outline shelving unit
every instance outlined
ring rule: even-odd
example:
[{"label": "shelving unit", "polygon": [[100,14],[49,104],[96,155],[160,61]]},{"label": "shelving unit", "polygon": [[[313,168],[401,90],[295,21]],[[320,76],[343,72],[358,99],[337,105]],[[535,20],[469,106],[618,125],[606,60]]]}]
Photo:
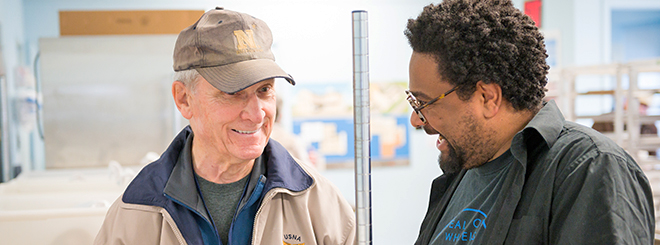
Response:
[{"label": "shelving unit", "polygon": [[[614,140],[617,144],[624,148],[637,162],[643,170],[648,179],[652,189],[657,223],[655,227],[660,227],[660,161],[657,156],[660,155],[660,138],[657,133],[653,134],[641,134],[642,124],[655,124],[660,118],[656,110],[656,115],[641,114],[639,109],[640,103],[639,97],[660,94],[660,75],[655,76],[654,80],[647,85],[653,84],[655,86],[644,86],[640,88],[640,74],[647,73],[660,73],[660,57],[656,59],[622,63],[593,66],[573,67],[560,69],[555,67],[549,71],[546,98],[555,100],[567,120],[574,121],[581,119],[590,119],[596,122],[612,122],[613,132],[602,132],[607,136]],[[611,96],[613,104],[611,111],[597,115],[580,115],[576,114],[577,99],[581,96]],[[577,91],[576,84],[590,79],[577,79],[581,76],[600,76],[601,77],[590,81],[595,82],[599,80],[603,83],[610,82],[611,87],[603,89],[594,89],[587,91]],[[644,157],[643,151],[656,151],[656,155]],[[656,236],[660,236],[660,228],[656,232]],[[628,79],[627,87],[625,81],[626,75]],[[607,75],[613,80],[608,80]],[[653,107],[653,102],[648,105]]]},{"label": "shelving unit", "polygon": [[[557,101],[567,120],[573,121],[588,118],[596,122],[613,122],[613,132],[602,132],[630,153],[640,165],[660,163],[656,157],[644,157],[643,151],[654,151],[660,147],[660,138],[658,134],[650,135],[641,133],[641,124],[653,124],[660,119],[660,115],[642,115],[639,110],[640,105],[639,96],[660,93],[660,81],[657,88],[639,89],[639,73],[660,72],[660,59],[593,66],[574,67],[551,70],[548,76],[550,87],[546,97],[553,98]],[[578,97],[589,95],[611,95],[613,100],[613,108],[611,112],[598,115],[576,115],[576,101]],[[581,76],[601,75],[604,82],[606,76],[614,77],[615,83],[614,88],[607,90],[576,91],[577,78]],[[628,76],[628,86],[624,86],[624,77]],[[625,98],[634,98],[629,101]]]}]

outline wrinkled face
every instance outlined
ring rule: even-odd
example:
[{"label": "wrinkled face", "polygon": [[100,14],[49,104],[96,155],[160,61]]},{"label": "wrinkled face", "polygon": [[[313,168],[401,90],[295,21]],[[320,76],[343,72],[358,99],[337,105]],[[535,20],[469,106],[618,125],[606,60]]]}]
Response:
[{"label": "wrinkled face", "polygon": [[[425,116],[427,123],[423,123],[414,111],[411,115],[411,125],[415,127],[422,127],[428,135],[439,135],[435,145],[441,153],[439,160],[440,167],[446,173],[458,171],[462,168],[468,169],[479,166],[488,161],[492,156],[491,152],[493,147],[492,133],[485,130],[476,112],[479,104],[474,95],[467,102],[459,99],[456,92],[454,92],[419,111]],[[430,55],[414,52],[410,60],[409,74],[409,91],[423,104],[451,90],[455,86],[441,78],[438,72],[438,62]]]},{"label": "wrinkled face", "polygon": [[267,143],[271,133],[276,113],[276,94],[274,88],[274,79],[265,80],[234,94],[227,94],[215,88],[200,76],[197,84],[194,88],[194,92],[190,96],[191,119],[189,118],[195,137],[194,143],[199,143],[208,151],[216,151],[222,157],[231,161],[247,161],[255,159],[261,155]]}]

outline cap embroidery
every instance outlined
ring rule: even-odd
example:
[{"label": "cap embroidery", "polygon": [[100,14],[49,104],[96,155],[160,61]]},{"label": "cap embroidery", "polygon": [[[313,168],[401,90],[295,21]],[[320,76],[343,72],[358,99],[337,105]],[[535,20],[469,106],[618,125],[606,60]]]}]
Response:
[{"label": "cap embroidery", "polygon": [[254,37],[254,32],[251,30],[236,30],[233,32],[237,40],[236,45],[237,54],[245,53],[250,52],[258,52],[263,50],[256,43]]}]

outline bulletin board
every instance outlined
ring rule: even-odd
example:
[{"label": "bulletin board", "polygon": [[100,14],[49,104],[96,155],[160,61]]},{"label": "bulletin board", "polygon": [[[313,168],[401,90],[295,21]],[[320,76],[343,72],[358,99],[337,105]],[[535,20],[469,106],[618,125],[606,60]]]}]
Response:
[{"label": "bulletin board", "polygon": [[[293,131],[304,143],[309,150],[323,158],[326,168],[347,168],[353,166],[355,157],[354,144],[354,128],[352,100],[352,85],[345,83],[338,83],[334,84],[296,84],[294,91],[295,103],[292,109]],[[370,83],[370,108],[371,156],[372,166],[396,166],[409,164],[410,129],[409,122],[410,110],[404,92],[408,86],[405,82],[387,82],[383,83]]]}]

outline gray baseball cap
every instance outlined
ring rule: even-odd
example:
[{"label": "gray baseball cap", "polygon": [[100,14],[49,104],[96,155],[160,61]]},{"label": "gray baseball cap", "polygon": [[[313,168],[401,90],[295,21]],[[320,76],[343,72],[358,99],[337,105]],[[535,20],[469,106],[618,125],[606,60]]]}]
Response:
[{"label": "gray baseball cap", "polygon": [[180,71],[192,69],[196,69],[200,75],[216,88],[226,93],[233,94],[261,81],[272,78],[284,78],[295,86],[295,81],[275,63],[275,58],[271,51],[272,39],[271,31],[265,22],[250,15],[229,10],[225,10],[220,6],[203,14],[197,22],[181,31],[176,41],[173,58],[174,64],[174,71]]}]

